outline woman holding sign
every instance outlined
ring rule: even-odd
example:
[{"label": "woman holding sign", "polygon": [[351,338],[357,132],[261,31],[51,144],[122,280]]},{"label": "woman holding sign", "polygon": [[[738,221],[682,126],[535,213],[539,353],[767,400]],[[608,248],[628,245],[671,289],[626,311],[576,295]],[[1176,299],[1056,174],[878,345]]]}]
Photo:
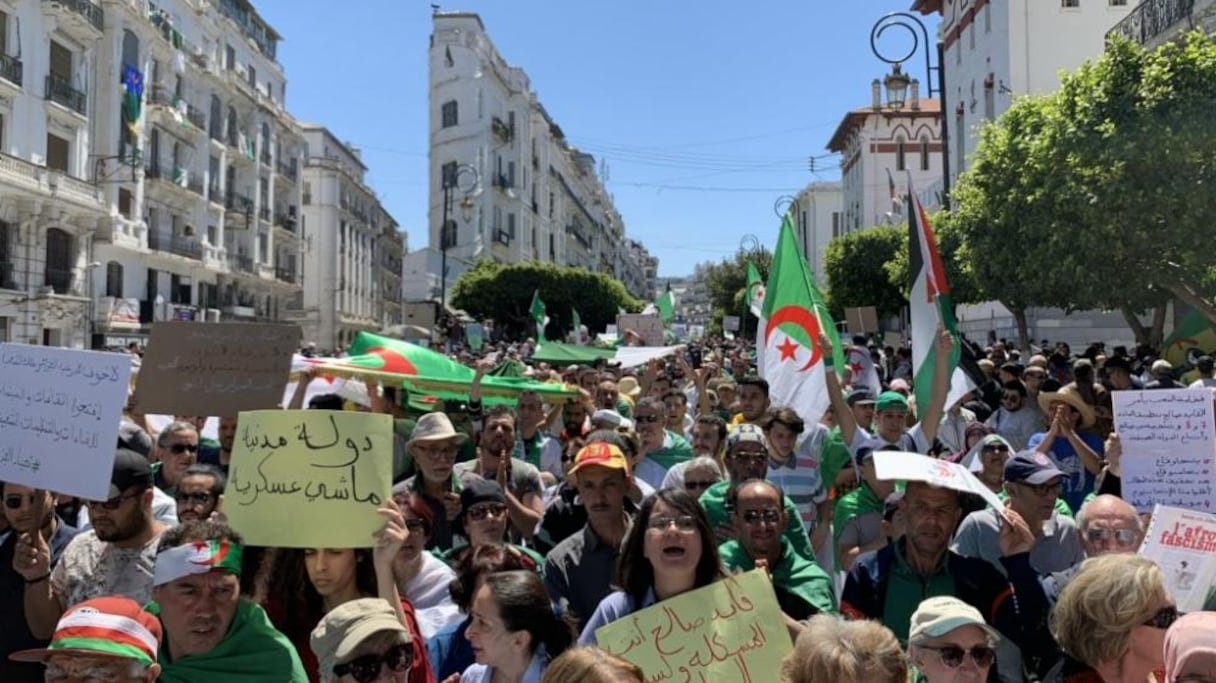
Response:
[{"label": "woman holding sign", "polygon": [[597,645],[596,630],[623,617],[667,599],[710,584],[724,577],[715,537],[704,509],[692,495],[681,489],[663,489],[646,499],[625,540],[619,559],[617,581],[618,590],[608,595],[599,605],[585,627],[579,641],[579,645]]}]

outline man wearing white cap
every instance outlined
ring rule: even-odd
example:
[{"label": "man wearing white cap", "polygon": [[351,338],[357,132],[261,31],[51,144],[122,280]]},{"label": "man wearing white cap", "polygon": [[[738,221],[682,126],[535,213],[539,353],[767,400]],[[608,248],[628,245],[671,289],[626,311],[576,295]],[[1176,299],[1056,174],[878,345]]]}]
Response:
[{"label": "man wearing white cap", "polygon": [[915,683],[983,683],[987,680],[995,655],[994,645],[1000,635],[986,623],[978,610],[957,598],[939,596],[923,600],[911,618],[908,646],[909,658],[916,668]]}]

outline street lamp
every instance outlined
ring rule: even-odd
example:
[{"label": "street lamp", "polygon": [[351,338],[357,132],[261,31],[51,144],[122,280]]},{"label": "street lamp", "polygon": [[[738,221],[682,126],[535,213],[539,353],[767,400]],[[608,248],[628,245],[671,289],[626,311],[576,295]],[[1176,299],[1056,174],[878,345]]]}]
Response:
[{"label": "street lamp", "polygon": [[[940,97],[942,143],[943,191],[942,208],[949,208],[950,183],[948,130],[944,67],[944,42],[939,38],[936,42],[936,66],[934,66],[930,49],[930,40],[926,26],[917,16],[908,12],[892,12],[880,18],[871,29],[870,44],[872,53],[880,60],[893,66],[892,72],[884,80],[891,108],[903,107],[907,88],[911,81],[901,70],[902,64],[912,58],[923,44],[926,76],[929,98]],[[879,48],[878,43],[884,33],[890,28],[899,28],[912,36],[912,47],[905,53],[892,58],[891,53],[883,53]]]},{"label": "street lamp", "polygon": [[451,173],[445,172],[442,179],[443,205],[440,241],[441,251],[441,306],[446,307],[447,261],[447,252],[449,245],[455,236],[455,226],[449,217],[451,209],[453,191],[458,190],[464,195],[460,202],[461,216],[467,224],[472,218],[473,203],[472,198],[479,189],[480,177],[476,168],[468,164],[460,164]]}]

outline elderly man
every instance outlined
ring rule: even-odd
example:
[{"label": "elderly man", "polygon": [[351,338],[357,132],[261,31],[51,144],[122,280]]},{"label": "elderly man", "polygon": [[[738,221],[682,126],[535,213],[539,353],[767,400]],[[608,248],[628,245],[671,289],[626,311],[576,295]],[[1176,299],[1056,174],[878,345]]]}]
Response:
[{"label": "elderly man", "polygon": [[248,683],[267,681],[306,683],[308,679],[296,651],[284,635],[273,627],[262,608],[240,596],[240,579],[243,549],[240,536],[225,525],[212,522],[192,522],[169,530],[161,537],[155,562],[153,600],[146,609],[158,618],[165,635],[161,645],[159,660],[163,668],[160,680],[165,683],[210,683],[217,681]]},{"label": "elderly man", "polygon": [[442,551],[452,549],[454,537],[460,532],[459,520],[461,480],[453,473],[459,447],[469,438],[464,434],[456,431],[446,413],[432,412],[419,417],[406,447],[417,465],[417,473],[394,487],[394,495],[406,492],[416,494],[431,509],[434,523],[427,548]]},{"label": "elderly man", "polygon": [[668,469],[660,488],[685,488],[685,472],[694,460],[703,457],[708,457],[719,463],[719,469],[721,470],[722,449],[727,435],[726,421],[718,414],[702,414],[697,417],[692,429],[692,440],[693,458],[677,464]]},{"label": "elderly man", "polygon": [[[1076,523],[1084,556],[1088,558],[1111,554],[1131,554],[1137,551],[1143,539],[1144,531],[1141,519],[1134,508],[1124,500],[1114,495],[1104,494],[1092,499],[1083,506],[1077,516]],[[1067,569],[1051,573],[1042,577],[1043,589],[1050,602],[1054,605],[1066,585],[1080,570],[1080,562]]]},{"label": "elderly man", "polygon": [[[45,649],[26,650],[9,655],[15,661],[45,664],[45,675],[40,674],[35,680],[57,683],[77,681],[127,683],[151,683],[157,680],[162,670],[157,660],[162,634],[161,625],[152,615],[142,610],[139,604],[127,598],[105,597],[85,601],[66,612],[58,622],[49,644]],[[21,680],[5,676],[5,683]]]},{"label": "elderly man", "polygon": [[226,483],[225,474],[216,466],[198,463],[192,465],[183,473],[175,494],[178,517],[182,523],[207,520],[219,507]]},{"label": "elderly man", "polygon": [[531,539],[543,512],[542,486],[539,472],[536,467],[511,456],[516,444],[517,419],[515,413],[507,406],[494,406],[485,411],[475,461],[455,465],[454,475],[463,479],[471,474],[498,482],[504,492],[510,522],[515,538]]},{"label": "elderly man", "polygon": [[666,429],[666,407],[661,400],[648,396],[638,401],[634,413],[634,420],[641,443],[641,458],[633,475],[654,489],[660,488],[667,473],[672,467],[691,458],[693,454],[692,448],[686,439],[681,435]]}]

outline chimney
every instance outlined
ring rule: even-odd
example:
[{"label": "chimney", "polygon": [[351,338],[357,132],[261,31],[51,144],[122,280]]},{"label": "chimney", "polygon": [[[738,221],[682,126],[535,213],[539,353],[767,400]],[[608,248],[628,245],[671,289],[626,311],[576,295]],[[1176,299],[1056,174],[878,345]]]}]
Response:
[{"label": "chimney", "polygon": [[878,78],[872,81],[872,107],[877,110],[882,108],[882,85]]},{"label": "chimney", "polygon": [[916,111],[920,109],[919,96],[919,82],[916,78],[911,81],[910,98],[910,109]]}]

